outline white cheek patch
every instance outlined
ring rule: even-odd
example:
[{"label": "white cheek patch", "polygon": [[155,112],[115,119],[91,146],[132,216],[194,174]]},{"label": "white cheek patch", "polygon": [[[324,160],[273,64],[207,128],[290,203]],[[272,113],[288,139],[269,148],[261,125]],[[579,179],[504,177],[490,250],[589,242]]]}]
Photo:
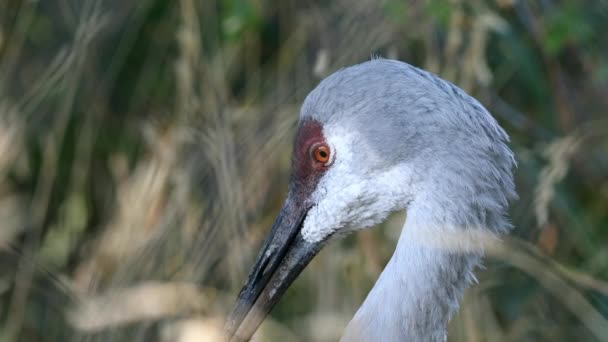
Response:
[{"label": "white cheek patch", "polygon": [[303,238],[308,242],[315,243],[320,241],[339,230],[347,229],[349,224],[353,219],[357,211],[359,205],[358,200],[362,191],[361,184],[355,183],[350,186],[336,193],[331,190],[327,191],[332,195],[327,196],[313,207],[309,211],[303,226],[302,231]]},{"label": "white cheek patch", "polygon": [[335,154],[334,163],[323,177],[312,195],[312,199],[315,204],[308,213],[301,232],[302,236],[307,242],[316,243],[335,233],[343,233],[372,226],[382,221],[393,211],[404,208],[407,203],[407,197],[404,188],[404,177],[406,177],[403,167],[396,167],[377,174],[370,171],[365,166],[360,164],[365,161],[354,159],[353,146],[361,147],[363,141],[351,132],[337,132],[325,131],[326,138]]}]

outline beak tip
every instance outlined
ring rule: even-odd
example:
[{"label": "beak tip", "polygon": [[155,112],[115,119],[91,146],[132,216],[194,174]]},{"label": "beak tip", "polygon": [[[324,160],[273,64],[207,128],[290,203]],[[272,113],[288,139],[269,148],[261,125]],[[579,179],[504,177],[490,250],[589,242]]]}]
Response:
[{"label": "beak tip", "polygon": [[309,208],[290,204],[288,200],[276,220],[264,245],[259,253],[251,273],[239,294],[233,309],[224,326],[230,342],[242,342],[249,341],[261,323],[285,291],[324,244],[312,244],[305,241],[299,233]]}]

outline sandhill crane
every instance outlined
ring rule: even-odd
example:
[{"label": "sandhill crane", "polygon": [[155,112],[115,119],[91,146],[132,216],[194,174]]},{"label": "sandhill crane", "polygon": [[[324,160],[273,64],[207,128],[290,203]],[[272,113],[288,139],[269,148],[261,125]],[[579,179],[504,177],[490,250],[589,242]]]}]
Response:
[{"label": "sandhill crane", "polygon": [[516,198],[512,173],[515,163],[513,154],[506,144],[508,136],[484,107],[458,87],[432,74],[402,62],[382,59],[373,60],[340,70],[322,81],[307,97],[302,106],[293,152],[293,168],[287,198],[263,246],[225,326],[233,341],[248,340],[284,292],[315,255],[332,238],[380,223],[393,211],[406,210],[407,216],[396,250],[362,305],[346,328],[342,341],[446,341],[448,321],[457,308],[464,289],[475,280],[473,271],[482,257],[482,243],[468,237],[482,233],[497,237],[511,228],[506,215],[509,200]]}]

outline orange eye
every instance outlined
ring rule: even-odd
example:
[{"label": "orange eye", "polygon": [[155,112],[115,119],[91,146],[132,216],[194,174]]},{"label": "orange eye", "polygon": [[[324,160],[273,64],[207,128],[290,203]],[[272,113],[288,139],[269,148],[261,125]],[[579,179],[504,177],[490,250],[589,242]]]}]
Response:
[{"label": "orange eye", "polygon": [[315,160],[320,163],[327,164],[330,160],[330,151],[329,147],[325,144],[318,144],[320,145],[313,146],[312,155]]}]

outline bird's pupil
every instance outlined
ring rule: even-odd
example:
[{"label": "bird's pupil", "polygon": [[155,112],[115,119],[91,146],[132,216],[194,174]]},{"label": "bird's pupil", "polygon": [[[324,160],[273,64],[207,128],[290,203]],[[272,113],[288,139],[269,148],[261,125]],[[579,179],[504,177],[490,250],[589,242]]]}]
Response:
[{"label": "bird's pupil", "polygon": [[327,157],[327,153],[324,151],[320,151],[320,155],[322,158],[326,158]]}]

